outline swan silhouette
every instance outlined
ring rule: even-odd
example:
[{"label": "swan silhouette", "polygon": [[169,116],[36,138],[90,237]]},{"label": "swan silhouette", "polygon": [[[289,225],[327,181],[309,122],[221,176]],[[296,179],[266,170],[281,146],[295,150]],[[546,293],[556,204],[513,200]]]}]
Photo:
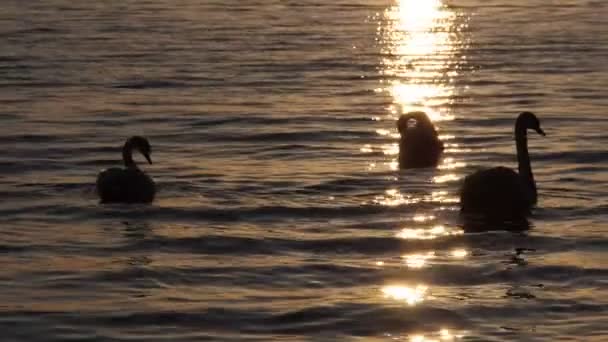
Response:
[{"label": "swan silhouette", "polygon": [[466,215],[480,216],[494,219],[501,218],[523,218],[530,214],[531,209],[537,203],[537,190],[531,167],[527,143],[527,130],[532,129],[544,137],[545,132],[541,129],[539,120],[532,112],[522,112],[518,117],[515,124],[515,135],[519,174],[509,168],[503,167],[497,167],[476,172],[466,177],[463,183],[460,194],[461,212]]},{"label": "swan silhouette", "polygon": [[[437,132],[433,124],[425,112],[420,111],[416,111],[402,115],[397,122],[397,127],[401,137],[399,145],[399,165],[401,169],[432,167],[436,166],[443,151],[443,143],[439,140]],[[413,126],[409,123],[414,122]]]},{"label": "swan silhouette", "polygon": [[133,136],[127,140],[123,147],[122,152],[125,168],[113,168],[107,169],[99,173],[96,184],[98,194],[102,203],[151,203],[154,199],[156,190],[154,181],[146,173],[139,169],[133,160],[132,153],[134,149],[138,150],[146,159],[152,165],[150,157],[151,150],[149,142],[146,138],[139,136]]}]

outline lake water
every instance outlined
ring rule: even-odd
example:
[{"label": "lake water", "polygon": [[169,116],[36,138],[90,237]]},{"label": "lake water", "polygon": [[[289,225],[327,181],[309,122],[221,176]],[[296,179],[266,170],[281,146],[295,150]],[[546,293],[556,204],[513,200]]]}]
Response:
[{"label": "lake water", "polygon": [[[0,18],[0,194],[0,262],[0,323],[4,341],[199,341],[206,340],[411,341],[606,341],[608,313],[608,187],[607,176],[608,2],[587,0],[452,0],[205,0],[89,1],[43,0],[5,2]],[[495,231],[464,234],[458,213],[458,188],[464,176],[483,167],[499,165],[515,167],[514,118],[523,109],[536,112],[548,137],[529,135],[532,163],[539,189],[539,202],[526,233]],[[151,205],[99,205],[94,187],[96,175],[103,168],[121,165],[120,148],[128,136],[140,134],[151,139],[153,165],[140,164],[158,182],[157,200]],[[438,169],[397,171],[397,116],[412,110],[425,110],[433,118],[447,149]]]}]

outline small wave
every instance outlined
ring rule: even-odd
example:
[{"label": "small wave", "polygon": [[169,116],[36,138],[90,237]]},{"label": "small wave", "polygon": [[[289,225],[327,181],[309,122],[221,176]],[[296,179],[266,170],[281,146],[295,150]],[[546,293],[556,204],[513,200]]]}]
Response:
[{"label": "small wave", "polygon": [[437,328],[443,326],[458,327],[463,327],[468,325],[465,319],[452,311],[438,308],[426,307],[413,309],[410,315],[404,315],[404,310],[400,308],[382,307],[378,305],[351,303],[338,303],[333,305],[316,306],[282,313],[271,318],[269,328],[276,332],[295,334],[305,334],[311,331],[329,332],[359,336],[372,336],[388,332],[395,333],[409,333],[417,331],[425,331],[440,330]]},{"label": "small wave", "polygon": [[0,143],[18,143],[16,142],[25,143],[50,143],[59,141],[64,138],[59,136],[54,135],[44,134],[17,134],[15,135],[6,135],[0,136]]},{"label": "small wave", "polygon": [[247,134],[249,133],[231,134],[230,135],[224,134],[218,135],[210,134],[206,136],[207,141],[212,141],[265,142],[263,143],[278,142],[309,141],[325,142],[327,141],[354,140],[372,141],[377,139],[378,135],[374,132],[361,130],[362,131],[328,130],[319,130],[309,131],[297,130],[299,131],[265,133]]},{"label": "small wave", "polygon": [[6,33],[7,36],[16,35],[21,35],[42,34],[50,34],[67,33],[67,31],[58,29],[57,28],[47,27],[30,27],[32,28],[23,29],[10,32]]},{"label": "small wave", "polygon": [[603,279],[608,277],[608,269],[603,269],[582,268],[574,266],[547,265],[539,266],[527,265],[527,267],[519,269],[515,272],[512,270],[499,270],[487,276],[497,279],[512,281],[518,281],[546,283],[567,283],[573,285],[572,282],[580,282],[585,283],[592,282],[597,279]]},{"label": "small wave", "polygon": [[331,193],[355,190],[367,189],[385,186],[392,186],[394,182],[386,178],[379,179],[366,177],[367,178],[361,177],[331,180],[325,181],[318,184],[307,186],[306,189],[325,193]]},{"label": "small wave", "polygon": [[237,255],[260,254],[274,255],[289,252],[334,253],[352,253],[373,254],[402,251],[407,249],[406,243],[401,239],[390,237],[367,237],[320,239],[299,240],[272,238],[260,238],[214,235],[209,235],[198,237],[173,239],[165,238],[152,238],[136,241],[131,244],[118,248],[130,250],[148,250],[187,251],[206,254],[233,254]]},{"label": "small wave", "polygon": [[172,81],[154,80],[150,80],[146,81],[139,81],[127,82],[113,85],[112,87],[118,89],[131,89],[135,90],[144,89],[173,88],[180,88],[189,87],[192,85],[184,83]]},{"label": "small wave", "polygon": [[31,250],[31,247],[25,246],[6,245],[2,244],[1,246],[0,244],[0,254],[9,253],[22,252],[27,250]]},{"label": "small wave", "polygon": [[[395,334],[421,331],[436,331],[441,327],[463,328],[469,324],[465,319],[454,312],[446,309],[430,307],[406,310],[396,307],[384,307],[380,305],[340,302],[330,305],[321,305],[279,313],[261,310],[240,310],[227,308],[211,307],[198,312],[139,312],[98,315],[88,318],[104,325],[117,326],[168,326],[195,327],[199,329],[211,329],[218,331],[233,332],[235,326],[239,326],[239,332],[243,334],[298,334],[328,336],[374,336],[385,335],[387,331]],[[408,311],[412,314],[403,314]],[[86,316],[81,320],[87,320]]]},{"label": "small wave", "polygon": [[203,127],[208,126],[212,126],[228,124],[242,124],[239,126],[260,125],[309,125],[313,122],[319,121],[318,126],[338,124],[342,125],[359,123],[364,124],[372,121],[366,117],[351,117],[345,116],[335,117],[327,116],[323,117],[315,116],[301,116],[279,117],[258,116],[252,115],[242,116],[226,117],[207,116],[207,118],[197,119],[183,123],[184,126],[199,126]]},{"label": "small wave", "polygon": [[578,150],[574,151],[546,152],[544,152],[534,156],[534,160],[545,161],[560,161],[566,164],[600,164],[608,161],[608,154],[604,151]]}]

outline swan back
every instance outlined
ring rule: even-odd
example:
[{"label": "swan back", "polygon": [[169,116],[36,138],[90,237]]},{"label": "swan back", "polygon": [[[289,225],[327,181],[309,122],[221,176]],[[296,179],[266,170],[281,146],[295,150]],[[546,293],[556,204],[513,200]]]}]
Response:
[{"label": "swan back", "polygon": [[485,217],[498,218],[514,218],[527,216],[530,212],[532,204],[524,185],[516,172],[509,168],[503,167],[497,167],[489,169],[482,170],[468,176],[464,180],[460,194],[461,211],[465,214],[472,215],[480,215]]},{"label": "swan back", "polygon": [[151,203],[154,199],[156,190],[154,180],[138,168],[112,168],[101,172],[98,176],[96,184],[97,186],[97,191],[102,203]]},{"label": "swan back", "polygon": [[424,112],[412,112],[401,116],[397,122],[397,127],[401,137],[399,145],[399,163],[401,168],[417,168],[437,166],[443,149],[443,143],[439,140],[437,132],[434,126],[428,117]]}]

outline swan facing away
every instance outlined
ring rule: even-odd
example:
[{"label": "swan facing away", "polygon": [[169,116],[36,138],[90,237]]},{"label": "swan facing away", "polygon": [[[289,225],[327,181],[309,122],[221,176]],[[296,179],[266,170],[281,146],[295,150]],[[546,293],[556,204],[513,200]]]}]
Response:
[{"label": "swan facing away", "polygon": [[127,140],[123,147],[122,154],[125,168],[113,168],[107,169],[99,173],[96,184],[97,191],[102,203],[151,203],[154,199],[156,190],[154,181],[146,173],[139,169],[133,160],[132,154],[133,150],[138,150],[146,159],[151,165],[152,163],[150,156],[151,150],[149,142],[146,138],[139,136],[133,136]]},{"label": "swan facing away", "polygon": [[466,215],[472,215],[495,219],[500,218],[510,219],[515,218],[523,218],[530,214],[531,209],[537,203],[537,190],[531,167],[527,143],[527,130],[532,129],[544,137],[545,132],[541,129],[539,120],[532,112],[522,112],[518,117],[515,124],[515,135],[519,174],[507,167],[497,167],[476,172],[466,177],[463,182],[460,194],[461,212]]},{"label": "swan facing away", "polygon": [[399,165],[401,169],[412,168],[418,168],[433,167],[437,165],[444,148],[442,143],[433,124],[427,115],[421,111],[416,111],[402,115],[397,122],[397,127],[401,137],[399,145]]}]

